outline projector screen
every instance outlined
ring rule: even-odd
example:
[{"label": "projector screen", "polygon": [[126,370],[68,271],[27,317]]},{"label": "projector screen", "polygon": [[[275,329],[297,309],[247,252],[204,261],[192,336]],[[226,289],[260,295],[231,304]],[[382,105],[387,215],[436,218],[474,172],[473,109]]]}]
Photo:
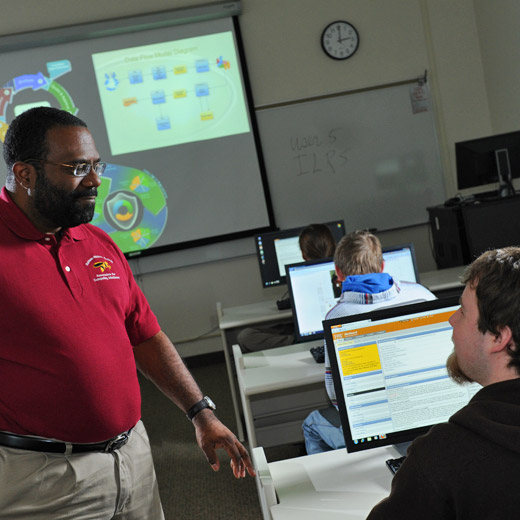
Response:
[{"label": "projector screen", "polygon": [[[255,234],[259,230],[273,228],[272,212],[240,46],[237,20],[229,17],[143,30],[132,30],[132,24],[117,34],[0,52],[0,137],[3,141],[9,122],[17,115],[34,106],[51,106],[69,111],[85,121],[93,135],[102,160],[108,163],[99,188],[93,224],[105,230],[129,257],[182,248]],[[82,25],[68,30],[81,34]]]}]

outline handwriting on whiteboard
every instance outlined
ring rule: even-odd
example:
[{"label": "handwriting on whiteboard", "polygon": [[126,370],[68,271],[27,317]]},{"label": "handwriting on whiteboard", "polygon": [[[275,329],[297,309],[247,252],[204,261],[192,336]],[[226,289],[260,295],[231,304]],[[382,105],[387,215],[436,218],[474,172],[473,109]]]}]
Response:
[{"label": "handwriting on whiteboard", "polygon": [[342,146],[338,137],[342,130],[341,128],[336,128],[329,131],[326,136],[312,135],[292,136],[290,139],[290,144],[293,155],[293,160],[297,176],[326,174],[334,174],[344,166],[348,160],[348,148]]}]

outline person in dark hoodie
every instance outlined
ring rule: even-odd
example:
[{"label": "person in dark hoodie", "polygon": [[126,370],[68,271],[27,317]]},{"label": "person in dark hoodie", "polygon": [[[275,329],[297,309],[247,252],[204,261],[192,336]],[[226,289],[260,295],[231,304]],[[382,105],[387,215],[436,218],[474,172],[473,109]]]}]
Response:
[{"label": "person in dark hoodie", "polygon": [[520,347],[520,247],[509,247],[485,252],[467,268],[463,278],[465,285],[460,308],[450,319],[453,330],[454,350],[448,359],[447,366],[451,377],[458,383],[476,382],[484,386],[466,406],[452,416],[447,423],[435,426],[425,435],[411,443],[406,459],[393,479],[390,495],[374,507],[367,520],[412,519],[472,519],[501,520],[518,518],[520,507]]}]

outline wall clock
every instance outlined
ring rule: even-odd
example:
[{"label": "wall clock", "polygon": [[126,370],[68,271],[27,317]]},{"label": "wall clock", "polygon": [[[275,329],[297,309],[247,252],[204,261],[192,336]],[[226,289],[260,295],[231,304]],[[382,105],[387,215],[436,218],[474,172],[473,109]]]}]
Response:
[{"label": "wall clock", "polygon": [[359,35],[356,29],[351,23],[344,21],[336,21],[329,24],[324,30],[321,36],[321,43],[323,50],[327,56],[337,60],[343,60],[351,57],[357,51],[359,44]]}]

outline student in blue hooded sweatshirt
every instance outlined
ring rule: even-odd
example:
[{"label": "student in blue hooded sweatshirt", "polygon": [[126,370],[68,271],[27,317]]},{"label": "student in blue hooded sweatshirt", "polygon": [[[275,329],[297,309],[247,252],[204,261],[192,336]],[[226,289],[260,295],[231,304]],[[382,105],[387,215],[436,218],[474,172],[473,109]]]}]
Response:
[{"label": "student in blue hooded sweatshirt", "polygon": [[[338,280],[342,282],[342,292],[338,303],[327,314],[325,319],[329,319],[370,312],[376,309],[435,299],[434,295],[420,284],[397,280],[389,274],[383,272],[384,264],[381,245],[379,239],[368,231],[355,231],[343,237],[337,246],[334,257],[335,267]],[[340,424],[327,349],[325,347],[325,383],[328,394],[334,407],[324,410],[315,410],[304,420],[303,429],[307,453],[312,454],[345,447],[343,435]]]}]

